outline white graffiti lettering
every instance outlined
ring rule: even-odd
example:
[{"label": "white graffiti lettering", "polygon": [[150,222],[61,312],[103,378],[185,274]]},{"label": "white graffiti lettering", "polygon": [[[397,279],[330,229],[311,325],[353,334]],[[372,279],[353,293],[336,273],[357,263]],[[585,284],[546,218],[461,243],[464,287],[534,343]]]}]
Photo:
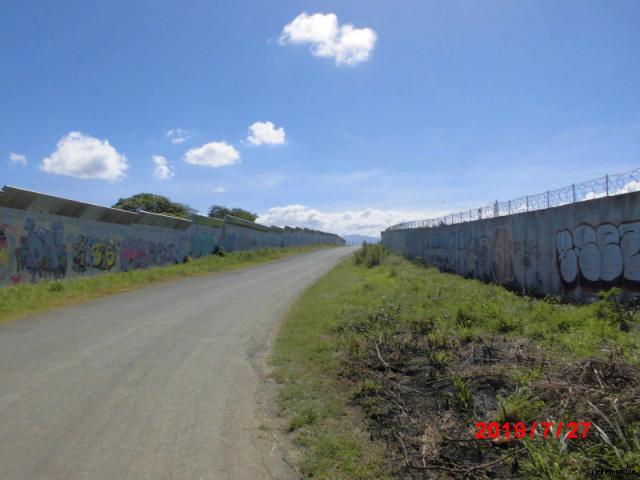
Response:
[{"label": "white graffiti lettering", "polygon": [[556,235],[556,248],[560,274],[562,281],[566,284],[573,284],[579,279],[588,282],[613,282],[623,279],[636,282],[640,280],[640,221],[617,226],[608,223],[600,225],[596,228],[587,224],[581,224],[574,228],[572,232],[568,230],[559,231]]}]

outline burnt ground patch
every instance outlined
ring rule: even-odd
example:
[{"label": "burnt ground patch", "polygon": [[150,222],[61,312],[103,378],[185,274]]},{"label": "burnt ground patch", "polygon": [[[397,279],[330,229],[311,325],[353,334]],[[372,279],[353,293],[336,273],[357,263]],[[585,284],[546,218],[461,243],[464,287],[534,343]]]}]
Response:
[{"label": "burnt ground patch", "polygon": [[[364,410],[372,438],[384,441],[388,448],[388,462],[398,478],[408,479],[491,478],[587,478],[591,468],[639,468],[640,450],[636,428],[640,422],[640,368],[612,351],[606,359],[561,360],[538,346],[533,340],[498,334],[465,337],[441,331],[434,322],[416,321],[408,325],[395,320],[399,312],[399,306],[386,306],[357,321],[349,319],[336,328],[343,351],[342,376],[354,385],[352,401]],[[527,426],[544,421],[590,421],[592,425],[586,438],[570,439],[561,431],[557,440],[553,428],[546,439],[542,439],[542,427],[538,426],[532,439],[503,438],[479,440],[475,438],[476,421],[506,423],[524,422]]]}]

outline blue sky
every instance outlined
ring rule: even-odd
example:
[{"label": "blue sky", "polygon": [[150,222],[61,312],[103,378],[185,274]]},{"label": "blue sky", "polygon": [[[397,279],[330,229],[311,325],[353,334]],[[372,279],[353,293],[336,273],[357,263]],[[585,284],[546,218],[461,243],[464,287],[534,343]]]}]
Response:
[{"label": "blue sky", "polygon": [[391,223],[452,212],[637,167],[640,155],[640,1],[371,1],[127,1],[92,2],[8,0],[0,5],[0,183],[105,205],[142,190],[163,194],[204,212],[212,203],[239,206],[261,213],[264,222],[306,225],[347,233],[375,233]]}]

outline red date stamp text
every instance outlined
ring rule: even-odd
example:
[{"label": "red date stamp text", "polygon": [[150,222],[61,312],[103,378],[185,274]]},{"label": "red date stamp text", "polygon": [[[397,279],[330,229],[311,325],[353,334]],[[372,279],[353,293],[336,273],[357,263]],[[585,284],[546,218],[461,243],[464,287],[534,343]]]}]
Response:
[{"label": "red date stamp text", "polygon": [[533,438],[540,435],[543,439],[552,438],[560,439],[564,437],[571,439],[587,438],[588,433],[591,426],[591,422],[578,422],[572,421],[568,422],[534,421],[528,425],[523,422],[509,423],[508,422],[501,425],[497,422],[477,422],[475,425],[476,430],[475,439],[496,439],[500,438],[509,439],[516,439]]}]

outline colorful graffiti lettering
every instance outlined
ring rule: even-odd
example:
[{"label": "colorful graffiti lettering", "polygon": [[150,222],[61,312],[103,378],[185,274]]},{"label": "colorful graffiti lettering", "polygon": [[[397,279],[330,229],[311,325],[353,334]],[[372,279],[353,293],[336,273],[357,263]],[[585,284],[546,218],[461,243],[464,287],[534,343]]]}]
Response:
[{"label": "colorful graffiti lettering", "polygon": [[586,286],[594,286],[600,283],[609,284],[624,281],[634,284],[640,284],[640,222],[625,223],[617,227],[609,222],[596,227],[586,224],[579,225],[572,230],[562,230],[556,233],[556,249],[560,276],[563,283],[570,288],[582,284]]},{"label": "colorful graffiti lettering", "polygon": [[31,281],[35,282],[37,278],[48,278],[59,279],[65,277],[67,268],[67,251],[64,242],[64,230],[62,224],[58,222],[52,224],[51,229],[37,228],[35,222],[31,219],[27,219],[25,226],[26,235],[21,237],[19,245],[15,250],[15,256],[17,264],[17,272],[27,271],[31,276]]},{"label": "colorful graffiti lettering", "polygon": [[73,262],[72,267],[75,272],[85,272],[91,269],[109,270],[115,266],[117,259],[117,246],[112,240],[100,240],[95,237],[91,236],[80,235],[74,243],[72,247],[73,257]]},{"label": "colorful graffiti lettering", "polygon": [[130,238],[125,241],[120,252],[120,265],[122,270],[126,271],[135,269],[146,268],[150,266],[160,266],[175,263],[179,263],[185,259],[180,255],[177,247],[172,243],[156,242]]}]

